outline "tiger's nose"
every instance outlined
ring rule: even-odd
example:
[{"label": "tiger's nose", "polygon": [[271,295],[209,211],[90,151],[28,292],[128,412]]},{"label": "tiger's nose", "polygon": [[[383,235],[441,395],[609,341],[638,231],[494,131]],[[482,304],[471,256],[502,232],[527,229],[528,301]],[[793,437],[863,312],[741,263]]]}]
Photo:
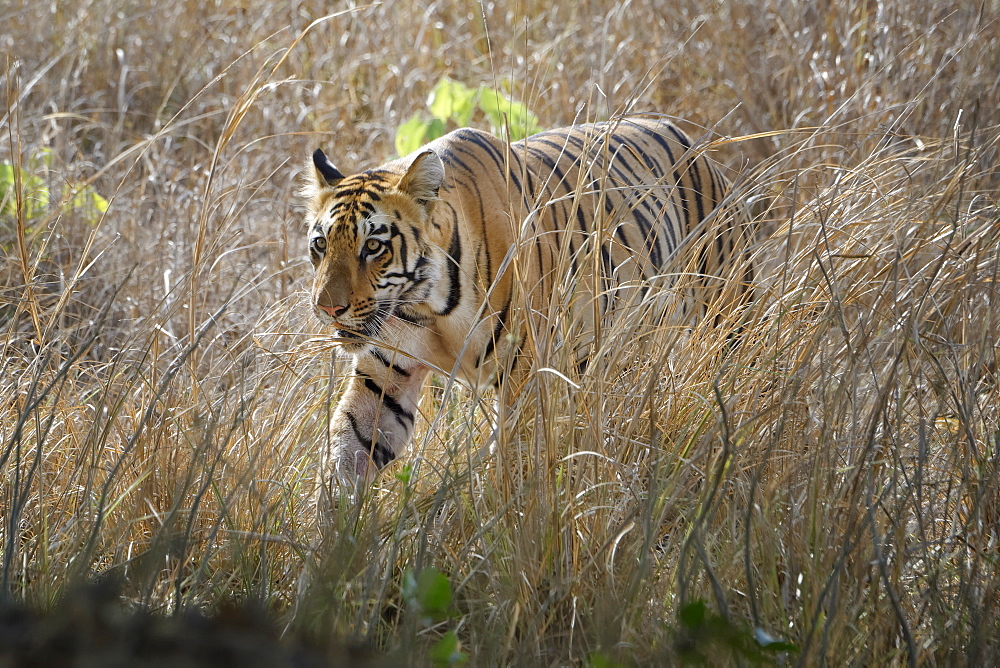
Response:
[{"label": "tiger's nose", "polygon": [[342,305],[328,306],[320,304],[317,304],[318,308],[325,312],[332,317],[336,318],[340,316],[348,310],[348,307],[346,305]]}]

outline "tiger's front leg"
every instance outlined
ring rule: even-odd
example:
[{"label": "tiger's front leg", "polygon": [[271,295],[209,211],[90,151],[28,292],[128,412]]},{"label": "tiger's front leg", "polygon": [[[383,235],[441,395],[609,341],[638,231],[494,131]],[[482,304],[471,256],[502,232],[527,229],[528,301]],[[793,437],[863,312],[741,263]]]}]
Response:
[{"label": "tiger's front leg", "polygon": [[378,471],[402,454],[410,443],[423,383],[429,373],[429,367],[411,360],[402,360],[388,352],[372,349],[356,358],[352,376],[331,420],[329,440],[321,458],[320,479],[322,485],[353,485],[360,481],[368,482],[374,479]]}]

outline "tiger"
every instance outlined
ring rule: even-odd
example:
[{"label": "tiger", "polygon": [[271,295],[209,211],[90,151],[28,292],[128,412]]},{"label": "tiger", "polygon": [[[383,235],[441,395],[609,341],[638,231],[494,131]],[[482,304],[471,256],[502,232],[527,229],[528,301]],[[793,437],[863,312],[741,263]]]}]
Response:
[{"label": "tiger", "polygon": [[[657,115],[636,115],[548,130],[511,143],[478,129],[462,128],[437,138],[414,153],[360,173],[344,176],[320,148],[314,151],[303,189],[309,254],[314,271],[310,293],[312,311],[322,324],[332,327],[341,350],[354,364],[329,425],[329,437],[320,459],[320,484],[356,484],[373,481],[378,473],[403,454],[411,441],[423,385],[431,373],[450,375],[472,388],[498,387],[510,379],[524,353],[524,314],[545,312],[561,258],[567,258],[581,288],[590,285],[599,310],[607,310],[616,293],[610,286],[655,280],[690,239],[704,237],[696,272],[711,277],[726,261],[745,255],[753,234],[748,217],[739,204],[728,205],[729,180],[677,125]],[[747,262],[734,295],[747,295],[753,274]],[[578,261],[589,247],[598,261]]]}]

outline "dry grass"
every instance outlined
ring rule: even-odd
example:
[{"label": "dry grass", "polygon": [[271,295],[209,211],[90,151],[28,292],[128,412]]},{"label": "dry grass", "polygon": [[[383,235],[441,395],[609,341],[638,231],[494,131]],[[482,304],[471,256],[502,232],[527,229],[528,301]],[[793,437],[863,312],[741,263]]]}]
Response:
[{"label": "dry grass", "polygon": [[[327,3],[124,3],[29,3],[0,9],[0,158],[42,176],[53,200],[39,216],[19,197],[0,221],[0,492],[3,598],[48,607],[79,577],[114,574],[129,600],[163,613],[241,598],[262,601],[292,634],[362,641],[422,664],[443,632],[454,630],[473,663],[642,663],[702,655],[726,663],[757,628],[799,646],[789,660],[805,663],[988,663],[1000,654],[1000,388],[997,383],[1000,213],[1000,7],[995,0],[952,6],[920,1],[610,2],[479,4],[450,1],[363,5],[317,23]],[[759,297],[738,323],[680,333],[653,317],[621,319],[601,333],[599,362],[580,375],[540,333],[533,375],[491,437],[492,405],[443,380],[427,390],[412,477],[385,475],[383,486],[319,524],[308,501],[321,441],[337,391],[335,354],[304,306],[308,266],[294,196],[298,167],[319,144],[346,170],[368,168],[391,156],[393,133],[444,73],[469,84],[509,82],[550,128],[627,109],[662,111],[712,129],[719,152],[761,221]],[[455,592],[451,617],[425,624],[404,591],[404,572],[431,568],[445,573]],[[676,613],[701,598],[731,626],[687,628]],[[105,216],[66,203],[83,183],[112,200]],[[726,338],[738,326],[742,343],[730,351]]]}]

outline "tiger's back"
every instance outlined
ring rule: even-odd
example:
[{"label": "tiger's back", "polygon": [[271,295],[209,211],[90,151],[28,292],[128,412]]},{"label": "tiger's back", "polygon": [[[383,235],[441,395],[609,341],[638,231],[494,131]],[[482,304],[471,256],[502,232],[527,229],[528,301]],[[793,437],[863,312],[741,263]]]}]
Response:
[{"label": "tiger's back", "polygon": [[[653,118],[625,118],[552,130],[509,144],[480,130],[462,129],[444,136],[416,153],[359,175],[345,177],[317,151],[310,201],[311,252],[316,272],[311,296],[320,320],[333,325],[355,358],[354,374],[333,418],[334,447],[324,457],[323,478],[367,476],[399,455],[408,443],[423,380],[432,369],[453,374],[474,387],[498,383],[512,364],[524,371],[522,347],[528,320],[548,318],[554,287],[569,278],[584,321],[593,313],[606,313],[643,296],[650,286],[667,284],[679,266],[693,267],[708,288],[725,263],[745,251],[751,233],[739,207],[722,207],[729,184],[724,177],[673,124]],[[708,301],[708,290],[694,301]],[[677,261],[690,249],[686,263]]]}]

